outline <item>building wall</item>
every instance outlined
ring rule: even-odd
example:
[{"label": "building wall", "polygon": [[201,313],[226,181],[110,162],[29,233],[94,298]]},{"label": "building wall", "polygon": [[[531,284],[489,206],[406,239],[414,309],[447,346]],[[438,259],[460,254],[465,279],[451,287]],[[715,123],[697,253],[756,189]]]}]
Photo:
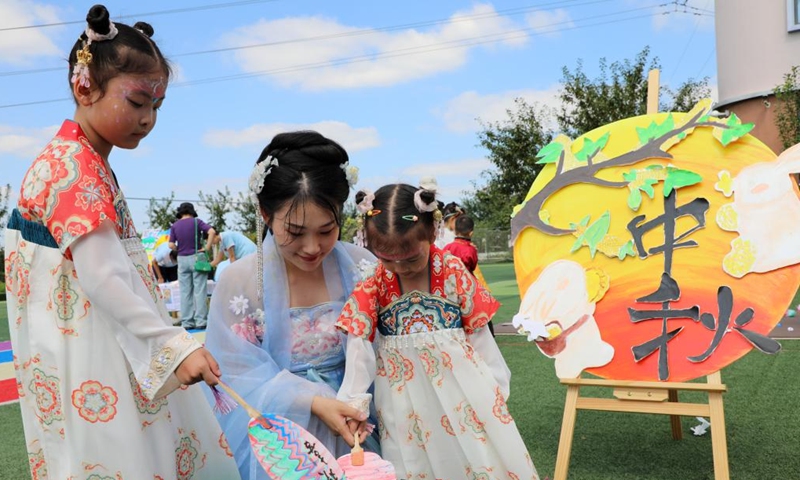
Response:
[{"label": "building wall", "polygon": [[749,132],[764,143],[776,153],[780,153],[783,149],[778,130],[775,124],[775,104],[776,100],[773,94],[767,97],[753,98],[730,104],[725,107],[720,107],[719,110],[727,110],[736,114],[745,123],[755,123],[754,129]]},{"label": "building wall", "polygon": [[793,65],[800,65],[800,31],[787,32],[787,0],[717,0],[715,10],[717,76],[720,105],[769,92],[782,83],[784,76]]},{"label": "building wall", "polygon": [[751,133],[777,153],[783,150],[775,123],[775,109],[776,101],[772,91],[781,84],[793,65],[800,65],[800,31],[789,32],[787,28],[787,0],[716,0],[715,13],[718,97],[717,110],[735,112],[744,122],[752,122],[756,126]]}]

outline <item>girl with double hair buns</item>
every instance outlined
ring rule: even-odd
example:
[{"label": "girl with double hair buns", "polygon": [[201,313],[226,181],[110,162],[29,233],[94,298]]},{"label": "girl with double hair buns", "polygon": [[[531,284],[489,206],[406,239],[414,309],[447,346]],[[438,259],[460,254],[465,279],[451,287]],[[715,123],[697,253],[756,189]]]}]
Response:
[{"label": "girl with double hair buns", "polygon": [[[507,409],[510,373],[500,352],[486,326],[499,307],[499,303],[475,280],[459,259],[433,245],[442,219],[432,184],[417,188],[404,184],[390,184],[382,187],[373,194],[367,191],[357,192],[356,199],[363,229],[359,236],[379,260],[372,273],[358,284],[342,310],[337,326],[348,333],[347,370],[337,398],[365,411],[372,397],[367,391],[373,381],[383,457],[394,465],[399,478],[436,478],[539,479],[532,460]],[[349,422],[352,431],[359,431],[363,427],[357,422]]]},{"label": "girl with double hair buns", "polygon": [[[345,372],[346,335],[336,329],[335,324],[344,302],[359,279],[359,263],[375,259],[366,249],[338,241],[344,204],[357,177],[357,169],[349,164],[347,152],[335,142],[315,132],[291,132],[277,135],[263,150],[250,177],[249,187],[260,214],[259,231],[265,224],[268,230],[255,255],[246,256],[227,267],[212,296],[206,344],[225,372],[225,381],[256,410],[283,416],[305,428],[338,456],[348,453],[354,441],[345,421],[352,418],[367,422],[368,407],[363,412],[334,399]],[[219,417],[243,478],[254,479],[268,478],[253,454],[248,439],[248,414],[241,408]],[[365,448],[376,452],[378,444],[377,435],[368,438]]]},{"label": "girl with double hair buns", "polygon": [[442,207],[443,225],[445,228],[441,229],[435,242],[438,247],[442,249],[446,246],[454,241],[456,237],[455,230],[455,223],[458,217],[464,213],[462,207],[455,202],[450,202]]},{"label": "girl with double hair buns", "polygon": [[108,159],[113,147],[132,149],[152,130],[168,84],[170,68],[151,36],[154,30],[147,24],[126,25],[111,22],[106,8],[96,4],[87,14],[87,26],[69,52],[69,79],[76,106],[74,120],[65,120],[56,136],[37,157],[23,179],[19,199],[6,230],[6,274],[10,328],[29,464],[33,478],[152,478],[234,479],[239,477],[225,439],[199,387],[186,387],[201,380],[216,385],[220,371],[213,357],[182,328],[174,327],[155,286],[147,257]]}]

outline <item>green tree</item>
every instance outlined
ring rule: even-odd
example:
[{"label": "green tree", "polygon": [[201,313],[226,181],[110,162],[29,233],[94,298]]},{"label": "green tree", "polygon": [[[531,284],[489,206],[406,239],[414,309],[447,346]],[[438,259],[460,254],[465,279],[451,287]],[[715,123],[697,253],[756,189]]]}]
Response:
[{"label": "green tree", "polygon": [[340,239],[345,242],[353,243],[353,238],[355,237],[358,226],[357,213],[355,204],[348,202],[344,204],[341,216],[342,224],[340,230]]},{"label": "green tree", "polygon": [[779,132],[779,136],[785,149],[790,147],[800,142],[800,67],[794,65],[789,72],[784,75],[784,82],[775,88],[774,92],[778,101],[776,107],[775,122]]},{"label": "green tree", "polygon": [[[646,114],[647,110],[648,76],[650,70],[660,68],[658,57],[650,58],[650,47],[644,47],[633,60],[614,61],[609,67],[606,58],[601,58],[599,63],[600,73],[597,78],[591,79],[584,73],[581,60],[573,72],[566,66],[562,68],[562,87],[559,97],[561,104],[557,111],[556,118],[561,131],[571,137],[575,138],[598,127],[623,119]],[[705,77],[698,80],[690,78],[677,86],[674,90],[668,86],[661,86],[659,110],[667,112],[688,112],[701,100],[710,96],[711,90],[708,84],[709,78]]]},{"label": "green tree", "polygon": [[255,241],[257,228],[257,215],[258,207],[252,201],[249,196],[239,191],[237,199],[232,202],[233,211],[236,216],[236,227],[243,233]]},{"label": "green tree", "polygon": [[[523,200],[541,166],[535,163],[540,150],[556,135],[544,126],[549,123],[549,115],[542,109],[529,105],[521,98],[514,101],[517,109],[508,111],[506,122],[483,124],[483,130],[479,133],[480,145],[489,151],[488,158],[495,168],[481,173],[485,186],[477,189],[463,200],[464,206],[483,228],[507,228],[513,207]],[[626,118],[645,114],[647,102],[647,78],[649,70],[659,67],[658,59],[650,57],[649,47],[645,47],[633,60],[616,61],[609,65],[606,59],[600,59],[600,75],[592,80],[584,72],[581,60],[573,71],[563,66],[562,87],[559,96],[561,104],[554,112],[559,131],[574,138],[601,126]],[[674,88],[661,87],[661,111],[687,112],[700,100],[711,95],[707,77],[699,80],[689,79]]]},{"label": "green tree", "polygon": [[583,72],[583,64],[580,59],[574,72],[564,65],[562,69],[562,89],[558,96],[561,101],[556,117],[560,130],[567,135],[573,138],[601,126],[622,119],[645,114],[647,103],[647,78],[649,70],[660,67],[657,57],[650,59],[650,49],[646,46],[633,60],[615,61],[609,66],[605,58],[601,58],[599,63],[600,73],[597,78],[591,79]]},{"label": "green tree", "polygon": [[218,233],[226,230],[227,226],[225,216],[232,210],[232,195],[227,185],[224,191],[218,190],[215,194],[205,195],[201,190],[199,193],[200,203],[209,211],[209,217],[207,221]]},{"label": "green tree", "polygon": [[674,112],[689,112],[700,100],[711,97],[711,89],[709,86],[709,77],[705,77],[697,81],[691,77],[678,86],[674,91],[670,88],[666,88],[667,98],[670,103],[661,111]]},{"label": "green tree", "polygon": [[536,153],[551,141],[553,135],[542,125],[546,116],[541,108],[527,103],[524,99],[518,97],[515,101],[515,108],[507,110],[508,119],[500,122],[481,123],[483,130],[478,134],[480,145],[488,150],[488,159],[494,168],[483,172],[481,176],[486,185],[476,189],[473,194],[464,199],[464,207],[483,228],[508,228],[512,208],[523,201],[535,176],[543,166],[536,163]]},{"label": "green tree", "polygon": [[172,206],[174,201],[175,193],[171,192],[169,198],[162,198],[158,199],[150,197],[147,209],[148,221],[151,228],[162,230],[168,230],[175,220],[175,210]]}]

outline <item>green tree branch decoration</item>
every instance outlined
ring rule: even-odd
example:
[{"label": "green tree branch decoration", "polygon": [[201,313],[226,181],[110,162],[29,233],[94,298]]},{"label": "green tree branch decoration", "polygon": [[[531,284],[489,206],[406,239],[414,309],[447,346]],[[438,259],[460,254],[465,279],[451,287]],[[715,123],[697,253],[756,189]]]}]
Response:
[{"label": "green tree branch decoration", "polygon": [[[538,163],[556,163],[556,176],[527,201],[511,220],[511,243],[525,228],[533,228],[549,235],[564,235],[573,234],[577,228],[561,228],[552,224],[552,219],[546,223],[539,217],[539,212],[549,197],[561,189],[574,184],[591,184],[605,187],[618,188],[628,187],[632,180],[612,181],[598,178],[596,173],[608,168],[635,164],[651,159],[670,160],[674,157],[666,151],[683,140],[698,127],[711,127],[713,135],[724,147],[752,130],[753,124],[743,124],[734,114],[724,120],[709,116],[712,101],[704,100],[699,103],[687,115],[685,121],[677,124],[670,113],[662,123],[652,122],[648,127],[636,129],[641,144],[633,150],[613,158],[593,160],[601,154],[602,148],[595,149],[596,145],[602,143],[604,147],[608,139],[605,135],[599,139],[586,142],[579,154],[586,157],[585,163],[571,153],[571,141],[562,134],[540,150]],[[688,185],[695,180],[693,172],[674,172],[669,184],[665,181],[665,190]],[[641,187],[649,196],[649,189],[646,184]]]}]

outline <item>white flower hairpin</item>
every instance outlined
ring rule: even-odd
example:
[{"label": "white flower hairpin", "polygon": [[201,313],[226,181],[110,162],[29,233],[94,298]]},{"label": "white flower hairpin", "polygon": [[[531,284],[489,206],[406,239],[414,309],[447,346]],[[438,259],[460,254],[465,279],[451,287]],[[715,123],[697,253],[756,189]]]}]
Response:
[{"label": "white flower hairpin", "polygon": [[277,157],[267,156],[263,161],[256,164],[249,178],[249,189],[253,203],[258,204],[258,199],[257,195],[263,190],[265,179],[271,172],[272,167],[276,167],[279,165]]},{"label": "white flower hairpin", "polygon": [[340,165],[345,174],[349,187],[352,188],[354,187],[358,180],[359,169],[355,166],[350,166],[349,161]]}]

